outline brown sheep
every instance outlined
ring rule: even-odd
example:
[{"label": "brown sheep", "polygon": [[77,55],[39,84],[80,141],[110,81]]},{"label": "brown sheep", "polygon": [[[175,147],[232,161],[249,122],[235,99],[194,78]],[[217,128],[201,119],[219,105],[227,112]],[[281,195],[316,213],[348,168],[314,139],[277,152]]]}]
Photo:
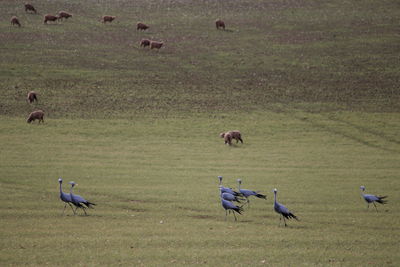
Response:
[{"label": "brown sheep", "polygon": [[140,22],[138,23],[137,24],[137,30],[146,30],[150,27],[145,24]]},{"label": "brown sheep", "polygon": [[151,41],[147,39],[142,39],[140,43],[141,48],[143,45],[143,47],[150,46]]},{"label": "brown sheep", "polygon": [[115,17],[117,16],[109,16],[107,15],[102,17],[102,21],[103,23],[110,22],[110,23],[117,18]]},{"label": "brown sheep", "polygon": [[17,26],[21,27],[21,25],[17,17],[16,16],[12,16],[11,21],[11,25],[19,25]]},{"label": "brown sheep", "polygon": [[[243,143],[243,140],[242,140],[240,131],[236,130],[232,130],[234,131],[229,131],[226,133],[220,133],[220,137],[225,139],[225,144],[227,143],[227,139],[230,139],[230,142],[233,139],[235,139],[237,144],[240,140],[240,142]],[[230,135],[227,137],[225,136]]]},{"label": "brown sheep", "polygon": [[57,16],[55,16],[53,15],[48,14],[44,16],[44,24],[47,24],[47,21],[56,21],[60,18]]},{"label": "brown sheep", "polygon": [[33,5],[32,5],[28,3],[27,3],[23,6],[25,6],[25,12],[31,11],[35,13],[36,14],[37,12]]},{"label": "brown sheep", "polygon": [[154,48],[159,49],[163,46],[163,42],[151,41],[150,44],[150,48],[152,49]]},{"label": "brown sheep", "polygon": [[215,25],[216,23],[216,27],[217,29],[222,28],[225,30],[225,24],[222,20],[218,19],[217,21],[216,19]]},{"label": "brown sheep", "polygon": [[27,123],[31,123],[31,122],[36,120],[37,119],[40,121],[38,122],[40,125],[40,122],[44,123],[44,112],[41,110],[36,110],[38,111],[34,111],[31,113],[30,114],[27,120]]},{"label": "brown sheep", "polygon": [[73,16],[71,15],[73,14],[69,14],[69,13],[64,11],[60,11],[58,14],[58,19],[61,20],[64,18],[67,19]]},{"label": "brown sheep", "polygon": [[30,91],[27,96],[27,99],[28,103],[33,103],[34,101],[38,101],[36,92],[34,91]]}]

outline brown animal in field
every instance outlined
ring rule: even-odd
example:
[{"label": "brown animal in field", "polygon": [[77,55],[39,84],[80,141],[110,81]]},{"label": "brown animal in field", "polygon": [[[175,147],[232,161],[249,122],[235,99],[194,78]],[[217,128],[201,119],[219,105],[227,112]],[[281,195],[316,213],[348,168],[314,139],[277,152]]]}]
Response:
[{"label": "brown animal in field", "polygon": [[[220,137],[225,139],[225,144],[227,143],[227,139],[230,139],[232,142],[232,139],[235,139],[237,144],[240,141],[242,144],[243,142],[240,131],[236,130],[232,130],[234,131],[229,131],[226,133],[220,133]],[[226,139],[226,137],[228,134],[229,136]]]},{"label": "brown animal in field", "polygon": [[44,123],[44,112],[41,110],[36,110],[38,111],[34,111],[31,113],[30,114],[27,120],[27,123],[31,123],[32,121],[39,120],[38,124],[39,123],[40,125],[40,122]]},{"label": "brown animal in field", "polygon": [[138,23],[137,24],[137,30],[146,30],[150,27],[145,24],[140,22]]},{"label": "brown animal in field", "polygon": [[66,19],[70,18],[71,16],[72,18],[72,14],[68,14],[70,13],[64,11],[60,11],[58,14],[58,19],[61,20],[65,18]]},{"label": "brown animal in field", "polygon": [[48,14],[44,16],[44,24],[47,24],[48,21],[56,21],[60,18],[57,16],[55,16],[53,15]]},{"label": "brown animal in field", "polygon": [[223,21],[219,19],[217,21],[216,19],[216,23],[215,21],[216,27],[217,29],[222,28],[225,30],[225,25],[224,21]]},{"label": "brown animal in field", "polygon": [[110,22],[110,23],[117,18],[115,17],[117,16],[109,16],[107,15],[102,17],[102,21],[103,23]]},{"label": "brown animal in field", "polygon": [[33,103],[34,101],[38,101],[37,97],[37,93],[34,91],[30,91],[27,96],[27,99],[28,103]]},{"label": "brown animal in field", "polygon": [[19,25],[17,26],[21,27],[21,25],[17,17],[16,16],[12,16],[10,23],[11,21],[11,25]]},{"label": "brown animal in field", "polygon": [[37,12],[33,5],[28,3],[25,3],[25,12],[29,12],[27,11],[34,12],[36,14]]},{"label": "brown animal in field", "polygon": [[151,41],[147,39],[142,39],[140,43],[141,48],[143,45],[143,47],[150,46]]},{"label": "brown animal in field", "polygon": [[151,41],[150,44],[150,49],[157,48],[155,49],[159,49],[163,46],[163,42]]}]

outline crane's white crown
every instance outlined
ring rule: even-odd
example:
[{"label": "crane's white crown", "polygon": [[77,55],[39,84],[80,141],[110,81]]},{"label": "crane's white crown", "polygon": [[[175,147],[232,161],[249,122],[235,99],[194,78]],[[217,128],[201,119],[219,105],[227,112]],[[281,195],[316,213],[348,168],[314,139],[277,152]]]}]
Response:
[{"label": "crane's white crown", "polygon": [[64,181],[60,178],[57,180],[60,182]]},{"label": "crane's white crown", "polygon": [[365,186],[360,186],[360,189],[364,191],[365,190]]},{"label": "crane's white crown", "polygon": [[276,187],[273,191],[273,192],[277,192],[277,191]]}]

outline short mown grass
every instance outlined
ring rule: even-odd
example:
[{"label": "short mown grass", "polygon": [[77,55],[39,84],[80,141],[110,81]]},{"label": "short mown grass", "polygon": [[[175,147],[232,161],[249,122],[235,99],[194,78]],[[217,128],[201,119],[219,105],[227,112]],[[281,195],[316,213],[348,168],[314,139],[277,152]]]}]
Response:
[{"label": "short mown grass", "polygon": [[[269,265],[274,266],[384,266],[399,265],[399,201],[400,119],[398,5],[396,1],[311,1],[252,0],[214,1],[105,0],[97,1],[38,1],[33,2],[39,15],[26,14],[21,3],[0,0],[0,121],[0,265],[5,266],[33,265],[132,266],[198,265],[219,266]],[[242,178],[244,188],[260,190],[268,196],[268,200],[251,199],[250,207],[234,222],[231,214],[226,221],[218,196],[218,175],[224,176],[224,186],[237,187],[236,178]],[[58,197],[58,177],[64,178],[64,191],[69,191],[68,181],[78,182],[75,192],[98,204],[87,216],[73,216],[69,207],[62,216],[63,204]],[[299,217],[300,221],[290,221],[286,228],[279,224],[279,217],[273,210],[273,188],[278,188],[278,199]],[[365,185],[368,193],[388,195],[389,204],[367,210],[358,188]],[[53,25],[44,25],[41,16],[61,10],[73,13],[72,19]],[[239,128],[243,135],[244,144],[224,145],[218,133]],[[26,118],[31,111],[40,108],[46,112],[44,125],[26,124]],[[165,47],[158,51],[139,48],[142,37],[165,41]],[[27,104],[25,98],[29,90],[38,91],[39,103]],[[102,15],[116,15],[118,20],[105,26],[99,21]],[[151,29],[143,33],[134,30],[137,20],[149,24]],[[227,31],[217,31],[213,23],[219,17],[227,23]],[[10,26],[8,19],[17,14],[23,26],[19,28]]]}]

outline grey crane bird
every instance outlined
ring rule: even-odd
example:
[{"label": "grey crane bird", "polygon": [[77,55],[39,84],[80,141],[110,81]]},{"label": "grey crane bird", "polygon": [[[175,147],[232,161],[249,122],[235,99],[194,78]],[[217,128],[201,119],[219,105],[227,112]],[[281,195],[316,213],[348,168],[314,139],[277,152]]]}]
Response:
[{"label": "grey crane bird", "polygon": [[369,194],[365,194],[363,193],[365,190],[365,186],[360,186],[361,191],[361,195],[367,203],[367,209],[369,209],[369,205],[371,202],[374,206],[376,210],[377,213],[378,211],[377,207],[375,203],[376,202],[382,204],[382,205],[387,203],[387,200],[384,199],[388,197],[386,196],[378,196]]},{"label": "grey crane bird", "polygon": [[59,178],[58,181],[59,181],[60,189],[60,198],[65,204],[63,211],[63,215],[64,214],[67,204],[70,206],[74,214],[76,213],[71,203],[72,202],[70,194],[64,193],[62,190],[62,182],[63,182],[62,178]]},{"label": "grey crane bird", "polygon": [[272,191],[274,191],[274,209],[279,215],[280,213],[280,222],[283,217],[285,227],[287,226],[285,218],[288,219],[294,218],[294,219],[298,220],[298,218],[292,213],[283,205],[277,202],[277,190],[276,188]]},{"label": "grey crane bird", "polygon": [[236,196],[230,193],[222,192],[222,190],[220,187],[220,194],[223,199],[228,201],[241,203],[244,199],[238,196]]},{"label": "grey crane bird", "polygon": [[74,195],[73,192],[73,187],[79,184],[76,184],[76,183],[72,181],[68,183],[71,184],[70,193],[72,205],[73,203],[76,207],[77,208],[75,209],[80,208],[84,211],[85,215],[87,215],[86,210],[86,208],[93,208],[92,206],[97,204],[88,201],[82,197],[78,195]]},{"label": "grey crane bird", "polygon": [[258,198],[266,199],[266,195],[260,194],[258,192],[250,190],[245,189],[241,189],[241,183],[242,183],[241,179],[237,179],[238,183],[238,189],[241,194],[245,197],[247,202],[246,202],[249,206],[249,198],[250,196],[254,196]]},{"label": "grey crane bird", "polygon": [[222,206],[225,209],[226,213],[225,220],[227,220],[228,212],[228,210],[230,214],[231,210],[234,216],[235,220],[236,222],[237,220],[235,213],[236,211],[239,214],[241,214],[242,210],[242,208],[233,204],[233,203],[227,200],[223,199],[222,195],[222,193],[220,197]]},{"label": "grey crane bird", "polygon": [[235,196],[241,196],[242,194],[233,190],[233,189],[225,187],[222,186],[222,181],[223,177],[222,176],[218,176],[219,180],[219,186],[222,193],[229,193]]}]

